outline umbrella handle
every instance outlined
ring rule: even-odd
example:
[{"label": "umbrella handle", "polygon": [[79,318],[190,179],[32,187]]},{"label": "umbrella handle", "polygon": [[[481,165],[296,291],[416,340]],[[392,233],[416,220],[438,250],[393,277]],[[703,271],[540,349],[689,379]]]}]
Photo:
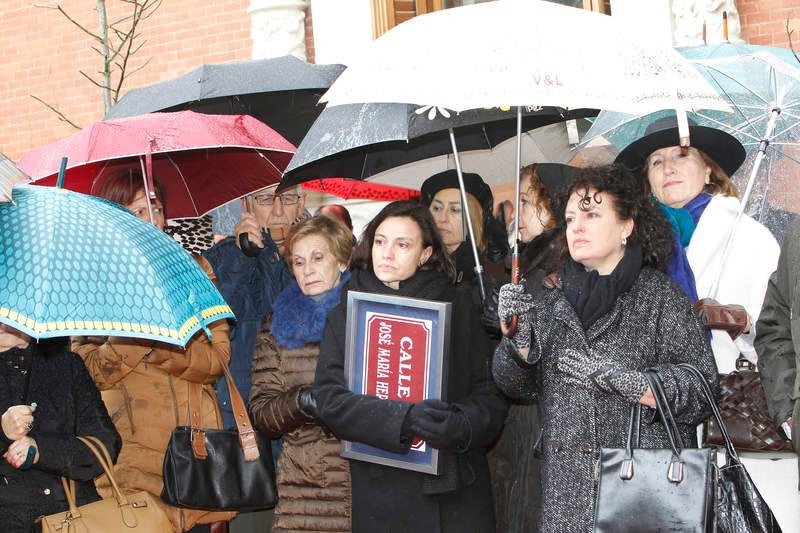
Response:
[{"label": "umbrella handle", "polygon": [[[518,316],[512,315],[507,323],[502,318],[500,321],[500,328],[502,333],[505,337],[512,338],[516,332]],[[520,280],[519,259],[519,254],[516,250],[512,255],[511,280],[513,284],[518,284]]]},{"label": "umbrella handle", "polygon": [[[245,255],[249,257],[258,257],[262,249],[250,240],[246,231],[239,234],[238,240],[240,248]],[[241,198],[242,211],[250,213],[252,212],[252,199],[248,197]]]},{"label": "umbrella handle", "polygon": [[258,257],[262,249],[257,245],[249,240],[249,236],[245,231],[239,235],[239,244],[240,248],[245,255],[249,257]]}]

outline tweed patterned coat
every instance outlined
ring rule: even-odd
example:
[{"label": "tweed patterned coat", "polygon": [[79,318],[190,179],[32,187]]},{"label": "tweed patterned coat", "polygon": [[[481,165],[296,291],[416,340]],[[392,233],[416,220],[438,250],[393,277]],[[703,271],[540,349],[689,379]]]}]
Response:
[{"label": "tweed patterned coat", "polygon": [[[593,528],[596,491],[595,468],[601,447],[624,447],[631,405],[620,396],[590,391],[568,383],[554,365],[566,350],[577,350],[612,360],[629,369],[656,368],[662,378],[668,401],[673,408],[685,447],[696,447],[695,426],[709,414],[698,385],[686,373],[675,366],[679,362],[692,362],[706,377],[716,394],[718,390],[717,369],[706,335],[686,296],[666,275],[645,266],[630,291],[619,296],[613,308],[586,331],[582,328],[580,320],[560,289],[546,289],[534,296],[533,338],[529,361],[535,363],[529,368],[522,368],[514,359],[520,355],[512,341],[504,339],[496,350],[493,370],[498,387],[511,396],[533,398],[538,401],[542,430],[541,440],[542,456],[541,476],[542,506],[539,518],[539,530],[543,532],[590,532]],[[643,447],[659,448],[668,447],[667,436],[653,409],[644,410],[641,443]]]}]

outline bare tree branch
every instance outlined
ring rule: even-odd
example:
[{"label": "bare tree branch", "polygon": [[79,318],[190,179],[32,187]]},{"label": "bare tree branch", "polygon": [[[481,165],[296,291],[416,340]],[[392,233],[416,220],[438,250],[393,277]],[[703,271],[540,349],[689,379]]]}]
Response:
[{"label": "bare tree branch", "polygon": [[785,25],[788,37],[789,47],[796,60],[800,63],[800,56],[793,46],[792,39],[794,30],[790,29],[789,22],[789,17],[787,16]]},{"label": "bare tree branch", "polygon": [[59,110],[43,100],[36,96],[32,94],[29,95],[36,100],[55,113],[61,121],[65,122],[74,128],[79,130],[83,128],[70,120]]},{"label": "bare tree branch", "polygon": [[[72,24],[91,37],[98,45],[89,47],[101,57],[101,69],[93,76],[79,69],[79,73],[102,91],[104,114],[117,102],[124,83],[128,78],[149,64],[151,57],[134,70],[129,67],[130,58],[141,50],[146,41],[139,42],[138,24],[152,16],[161,5],[162,0],[119,0],[129,6],[130,12],[111,23],[108,22],[105,4],[106,0],[95,0],[97,7],[99,32],[95,33],[75,19],[59,4],[52,5],[34,4],[34,7],[56,10]],[[60,119],[69,122],[62,113],[48,105],[54,111],[59,115]]]}]

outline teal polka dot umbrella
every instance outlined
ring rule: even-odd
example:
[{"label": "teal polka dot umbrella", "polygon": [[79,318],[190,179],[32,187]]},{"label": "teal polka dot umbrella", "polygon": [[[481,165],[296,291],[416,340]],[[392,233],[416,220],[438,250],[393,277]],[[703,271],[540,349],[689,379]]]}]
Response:
[{"label": "teal polka dot umbrella", "polygon": [[179,244],[150,224],[139,219],[120,206],[98,198],[58,188],[29,185],[15,185],[12,192],[12,202],[0,204],[0,321],[36,338],[76,335],[110,335],[151,339],[184,346],[198,330],[217,320],[235,316],[204,271]]}]

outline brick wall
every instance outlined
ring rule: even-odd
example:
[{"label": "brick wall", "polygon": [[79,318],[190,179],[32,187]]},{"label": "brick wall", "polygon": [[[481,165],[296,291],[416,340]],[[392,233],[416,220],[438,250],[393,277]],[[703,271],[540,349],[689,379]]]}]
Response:
[{"label": "brick wall", "polygon": [[[56,10],[33,7],[32,0],[3,0],[0,10],[0,96],[0,151],[16,162],[30,149],[59,139],[76,131],[29,95],[34,94],[60,110],[72,121],[84,126],[103,118],[101,91],[82,76],[79,69],[92,74],[100,69],[99,55],[92,51],[93,40],[70,23]],[[165,0],[153,16],[140,24],[141,39],[147,40],[140,52],[133,57],[129,67],[135,68],[151,57],[149,64],[130,78],[123,91],[178,76],[202,64],[251,59],[250,18],[246,11],[250,0]],[[60,5],[74,18],[93,30],[98,27],[94,0],[59,0]],[[106,0],[109,20],[116,20],[129,11],[120,0]],[[57,2],[37,2],[52,5]]]},{"label": "brick wall", "polygon": [[739,13],[742,30],[742,38],[750,44],[774,46],[784,48],[789,48],[789,39],[786,28],[787,20],[789,24],[789,28],[794,31],[792,44],[795,50],[800,50],[800,2],[796,0],[736,0],[736,5]]}]

